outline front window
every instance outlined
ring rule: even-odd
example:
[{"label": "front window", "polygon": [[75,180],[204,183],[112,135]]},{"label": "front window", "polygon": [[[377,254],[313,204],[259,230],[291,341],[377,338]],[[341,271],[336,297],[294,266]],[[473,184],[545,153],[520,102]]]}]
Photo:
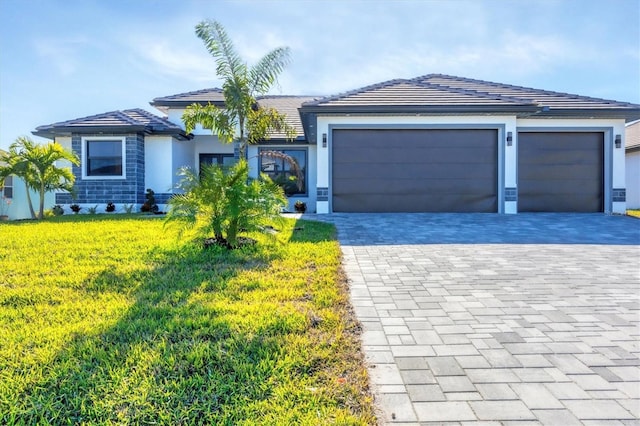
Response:
[{"label": "front window", "polygon": [[203,165],[209,165],[214,164],[222,166],[229,166],[234,165],[237,161],[234,156],[234,154],[200,154],[199,156],[200,170]]},{"label": "front window", "polygon": [[[260,161],[260,168],[261,172],[269,176],[272,180],[283,188],[287,196],[306,194],[307,149],[265,149],[261,150]],[[269,152],[274,152],[284,154],[296,163],[300,173],[296,173],[295,166],[290,163],[286,158],[280,158],[269,154]]]},{"label": "front window", "polygon": [[0,190],[0,195],[7,199],[12,199],[13,197],[13,176],[7,176],[4,180],[2,187],[0,187],[1,191]]},{"label": "front window", "polygon": [[124,150],[125,138],[93,139],[88,138],[84,140],[85,156],[85,160],[84,167],[85,177],[101,178],[108,177],[124,177],[124,167],[125,159]]}]

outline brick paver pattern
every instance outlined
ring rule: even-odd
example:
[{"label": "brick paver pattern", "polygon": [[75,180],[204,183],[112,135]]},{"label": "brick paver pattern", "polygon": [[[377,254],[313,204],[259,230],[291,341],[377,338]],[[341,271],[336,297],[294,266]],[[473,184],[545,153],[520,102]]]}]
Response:
[{"label": "brick paver pattern", "polygon": [[381,424],[530,424],[563,425],[638,424],[640,405],[640,220],[620,216],[563,214],[521,214],[517,215],[433,214],[337,214],[314,218],[337,224],[354,309],[363,327],[362,342]]}]

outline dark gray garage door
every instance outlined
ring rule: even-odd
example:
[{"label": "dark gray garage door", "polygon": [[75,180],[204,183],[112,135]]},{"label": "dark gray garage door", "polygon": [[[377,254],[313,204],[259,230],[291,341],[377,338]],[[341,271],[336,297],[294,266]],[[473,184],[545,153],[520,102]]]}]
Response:
[{"label": "dark gray garage door", "polygon": [[333,212],[497,212],[497,129],[335,129],[332,135],[332,188]]},{"label": "dark gray garage door", "polygon": [[604,207],[604,160],[604,134],[600,132],[519,132],[518,137],[518,210],[524,212],[602,212]]}]

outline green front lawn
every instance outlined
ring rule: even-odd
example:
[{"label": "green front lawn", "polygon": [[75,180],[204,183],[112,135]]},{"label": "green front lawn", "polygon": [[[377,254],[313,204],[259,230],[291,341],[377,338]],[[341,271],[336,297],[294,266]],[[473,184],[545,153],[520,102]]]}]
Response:
[{"label": "green front lawn", "polygon": [[359,347],[358,328],[349,310],[347,293],[340,271],[339,250],[332,225],[289,219],[274,239],[256,235],[259,245],[230,252],[215,248],[204,251],[193,244],[177,240],[173,231],[164,231],[162,219],[140,216],[82,215],[61,217],[42,222],[0,223],[0,424],[313,424],[375,424],[368,382]]}]

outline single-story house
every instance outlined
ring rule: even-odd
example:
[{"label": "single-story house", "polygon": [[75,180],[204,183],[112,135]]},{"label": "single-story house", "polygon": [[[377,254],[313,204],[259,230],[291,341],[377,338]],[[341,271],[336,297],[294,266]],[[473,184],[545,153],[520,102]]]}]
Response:
[{"label": "single-story house", "polygon": [[[27,219],[31,217],[27,196],[27,187],[22,179],[14,175],[10,175],[0,182],[0,220],[7,220]],[[50,209],[54,205],[56,193],[48,192],[45,195],[45,207]],[[34,207],[37,211],[39,199],[39,193],[33,190],[29,190],[32,203],[36,204]],[[6,154],[6,151],[0,150],[0,154]]]},{"label": "single-story house", "polygon": [[[302,185],[285,188],[292,204],[296,199],[306,201],[309,211],[320,213],[343,212],[587,212],[624,213],[626,205],[625,162],[625,123],[640,119],[640,105],[439,74],[431,74],[411,79],[392,80],[329,97],[267,96],[258,99],[259,104],[271,106],[286,114],[297,133],[293,142],[278,134],[247,150],[253,176],[263,172],[285,184],[290,172],[286,163],[258,155],[261,150],[281,150],[297,159],[304,174]],[[178,167],[214,162],[223,164],[234,161],[234,146],[221,143],[209,131],[198,128],[188,135],[180,118],[186,107],[193,103],[224,105],[221,89],[208,89],[156,98],[150,104],[164,114],[164,118],[140,109],[110,112],[38,127],[34,134],[52,139],[79,154],[81,165],[75,168],[77,203],[91,205],[112,202],[119,204],[142,204],[146,187],[153,189],[160,204],[172,195]],[[57,194],[57,202],[65,205],[73,202],[69,194]]]},{"label": "single-story house", "polygon": [[627,209],[640,209],[640,120],[627,124],[625,134],[626,132],[625,150],[626,158],[626,162],[625,166],[626,174],[627,204]]}]

